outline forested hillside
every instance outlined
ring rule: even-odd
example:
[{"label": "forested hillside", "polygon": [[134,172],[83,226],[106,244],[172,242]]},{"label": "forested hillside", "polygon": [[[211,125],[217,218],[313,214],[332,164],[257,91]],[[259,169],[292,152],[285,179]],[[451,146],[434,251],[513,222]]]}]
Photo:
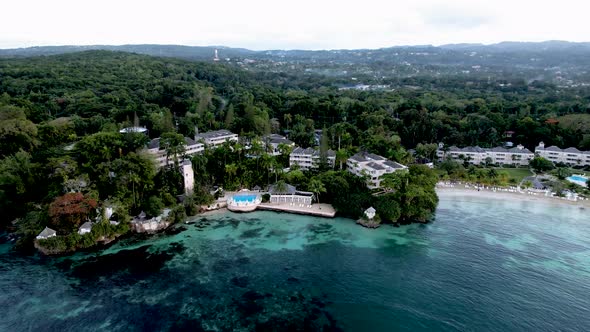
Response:
[{"label": "forested hillside", "polygon": [[[59,230],[70,231],[87,217],[91,200],[108,201],[120,207],[120,214],[128,215],[144,210],[155,214],[161,207],[175,205],[175,196],[182,192],[181,176],[174,170],[156,170],[150,160],[139,152],[148,140],[140,135],[119,136],[118,129],[138,123],[148,128],[150,137],[162,137],[172,142],[207,130],[227,128],[247,139],[271,133],[288,133],[289,138],[302,147],[317,146],[314,130],[325,129],[323,144],[337,151],[338,165],[358,150],[367,150],[405,164],[413,163],[415,157],[407,151],[418,147],[417,153],[430,158],[436,146],[432,144],[496,146],[505,142],[505,131],[514,131],[511,142],[532,148],[542,139],[547,145],[572,146],[590,150],[590,140],[586,127],[558,123],[589,112],[590,94],[588,86],[560,87],[551,83],[514,77],[510,80],[457,74],[429,75],[390,78],[395,88],[378,90],[338,89],[340,78],[317,74],[241,69],[229,63],[207,63],[108,51],[88,51],[61,55],[0,60],[0,206],[4,227],[20,216],[19,228],[30,237],[39,232],[42,225],[50,224]],[[364,187],[340,172],[319,174],[314,181],[300,173],[282,175],[276,171],[288,165],[288,153],[273,159],[251,150],[247,153],[235,145],[193,159],[199,190],[193,199],[197,204],[211,200],[206,189],[216,184],[231,188],[263,186],[281,178],[304,189],[327,187],[326,199],[354,216],[374,201],[365,191],[356,192],[349,186]],[[82,197],[65,197],[71,191],[85,193]],[[65,205],[72,209],[51,208]],[[347,192],[347,197],[336,193]]]}]

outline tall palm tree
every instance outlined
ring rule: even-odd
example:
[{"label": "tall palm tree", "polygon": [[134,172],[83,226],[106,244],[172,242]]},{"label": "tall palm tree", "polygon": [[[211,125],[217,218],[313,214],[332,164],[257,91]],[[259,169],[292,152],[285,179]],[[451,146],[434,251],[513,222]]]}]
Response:
[{"label": "tall palm tree", "polygon": [[339,169],[342,170],[343,168],[343,163],[345,163],[347,161],[348,157],[348,153],[346,149],[338,149],[336,153],[336,160],[339,164]]},{"label": "tall palm tree", "polygon": [[170,157],[173,157],[175,167],[178,167],[178,160],[179,156],[184,156],[185,150],[185,146],[186,144],[183,136],[179,134],[173,132],[163,133],[160,139],[160,146],[166,150],[167,165]]},{"label": "tall palm tree", "polygon": [[326,189],[324,185],[320,180],[316,178],[312,178],[309,183],[308,186],[309,190],[315,194],[318,204],[320,203],[319,199],[320,193],[325,193]]},{"label": "tall palm tree", "polygon": [[287,129],[289,129],[289,126],[292,122],[292,115],[288,113],[286,113],[285,115],[284,113],[283,119],[286,125],[287,125]]}]

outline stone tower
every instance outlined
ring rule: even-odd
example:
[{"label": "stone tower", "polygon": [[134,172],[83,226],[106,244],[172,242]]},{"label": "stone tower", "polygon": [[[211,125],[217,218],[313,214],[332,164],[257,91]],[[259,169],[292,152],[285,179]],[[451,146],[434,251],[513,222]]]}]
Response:
[{"label": "stone tower", "polygon": [[182,167],[182,172],[184,179],[184,184],[185,194],[188,194],[187,195],[192,193],[194,188],[194,173],[191,161],[189,160],[184,160],[181,167]]}]

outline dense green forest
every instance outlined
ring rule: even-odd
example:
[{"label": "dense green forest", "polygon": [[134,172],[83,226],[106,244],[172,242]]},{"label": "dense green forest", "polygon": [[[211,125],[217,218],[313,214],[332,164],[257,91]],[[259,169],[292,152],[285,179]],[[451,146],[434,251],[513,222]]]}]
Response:
[{"label": "dense green forest", "polygon": [[[433,188],[437,178],[433,171],[420,166],[412,166],[405,178],[395,178],[385,182],[393,192],[376,198],[365,187],[363,181],[341,170],[347,157],[360,150],[367,150],[405,164],[412,164],[416,157],[432,158],[436,143],[489,147],[503,144],[505,131],[515,131],[512,141],[532,149],[542,140],[548,145],[571,146],[590,150],[590,131],[586,117],[590,106],[589,87],[563,88],[551,83],[512,78],[510,82],[500,78],[468,77],[453,74],[390,78],[399,88],[381,91],[338,90],[339,77],[241,69],[230,64],[196,62],[109,51],[88,51],[61,55],[0,60],[0,205],[3,227],[10,226],[29,239],[48,224],[62,232],[69,232],[94,214],[94,202],[107,202],[117,207],[119,215],[133,215],[143,210],[154,216],[164,206],[173,207],[177,219],[196,212],[194,206],[212,201],[209,189],[216,184],[235,189],[284,181],[314,192],[325,202],[332,203],[342,215],[356,217],[369,205],[379,205],[386,221],[426,221],[438,202]],[[230,145],[195,156],[192,160],[198,184],[196,192],[179,206],[175,197],[182,193],[182,177],[174,168],[155,169],[152,160],[140,151],[149,139],[141,134],[119,135],[118,129],[134,124],[147,126],[151,138],[166,136],[172,141],[179,141],[175,135],[194,136],[195,130],[230,129],[248,140],[271,133],[288,133],[290,139],[304,147],[316,145],[314,130],[323,129],[322,149],[333,148],[337,153],[336,168],[331,170],[325,167],[311,174],[295,171],[283,174],[282,169],[288,166],[288,148],[277,158],[265,154],[263,147],[254,143],[247,152],[241,143]],[[69,192],[81,192],[83,197],[69,197]]]}]

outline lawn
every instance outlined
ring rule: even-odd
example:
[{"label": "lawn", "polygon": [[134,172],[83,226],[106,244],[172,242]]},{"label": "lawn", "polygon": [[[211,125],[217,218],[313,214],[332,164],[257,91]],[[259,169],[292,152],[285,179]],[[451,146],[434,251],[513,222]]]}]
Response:
[{"label": "lawn", "polygon": [[531,171],[527,168],[496,168],[497,171],[500,171],[508,173],[509,177],[514,179],[518,182],[522,181],[523,178],[533,175]]}]

